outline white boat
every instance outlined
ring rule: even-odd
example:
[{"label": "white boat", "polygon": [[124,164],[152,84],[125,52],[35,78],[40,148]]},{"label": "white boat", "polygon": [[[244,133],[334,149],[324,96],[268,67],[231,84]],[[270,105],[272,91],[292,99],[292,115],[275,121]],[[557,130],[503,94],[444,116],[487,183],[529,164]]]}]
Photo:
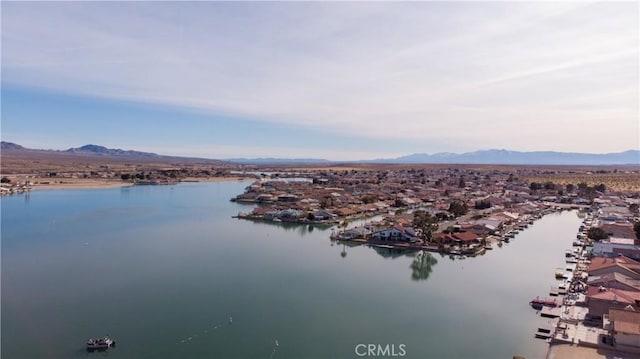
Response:
[{"label": "white boat", "polygon": [[107,349],[110,347],[115,346],[115,340],[111,339],[108,335],[102,338],[92,338],[87,340],[87,350],[92,351],[94,350]]}]

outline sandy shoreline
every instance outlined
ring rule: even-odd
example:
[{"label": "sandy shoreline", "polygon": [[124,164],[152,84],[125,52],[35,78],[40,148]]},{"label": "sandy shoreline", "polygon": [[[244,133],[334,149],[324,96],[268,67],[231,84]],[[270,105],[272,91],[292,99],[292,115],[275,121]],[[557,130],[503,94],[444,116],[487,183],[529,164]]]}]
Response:
[{"label": "sandy shoreline", "polygon": [[[35,183],[28,187],[32,190],[47,190],[70,189],[101,189],[127,187],[134,185],[134,183],[116,180],[96,179],[58,179],[54,180],[49,178],[45,179],[43,178],[29,179],[32,183]],[[254,178],[240,177],[211,177],[209,178],[186,178],[181,180],[184,182],[227,182],[248,180],[252,180]]]}]

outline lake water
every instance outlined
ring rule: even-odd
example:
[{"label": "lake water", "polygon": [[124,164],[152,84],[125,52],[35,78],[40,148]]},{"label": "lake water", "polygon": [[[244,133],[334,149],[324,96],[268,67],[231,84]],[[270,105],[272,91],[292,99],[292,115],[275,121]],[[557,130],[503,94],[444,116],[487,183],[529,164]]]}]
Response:
[{"label": "lake water", "polygon": [[537,295],[546,296],[554,280],[554,268],[564,265],[564,250],[569,248],[581,222],[575,211],[548,215],[520,234],[511,242],[480,257],[454,260],[437,254],[425,258],[366,247],[348,247],[330,242],[330,229],[256,223],[230,218],[241,211],[247,211],[252,207],[228,201],[250,182],[227,182],[219,183],[185,183],[173,186],[140,186],[116,189],[35,191],[28,195],[4,197],[1,201],[2,267],[1,358],[96,358],[106,353],[87,353],[83,345],[87,338],[108,334],[118,342],[107,354],[113,358],[357,358],[358,344],[393,345],[395,354],[410,358],[511,358],[514,354],[536,359],[544,356],[548,344],[533,337],[538,324],[548,322],[527,305]]}]

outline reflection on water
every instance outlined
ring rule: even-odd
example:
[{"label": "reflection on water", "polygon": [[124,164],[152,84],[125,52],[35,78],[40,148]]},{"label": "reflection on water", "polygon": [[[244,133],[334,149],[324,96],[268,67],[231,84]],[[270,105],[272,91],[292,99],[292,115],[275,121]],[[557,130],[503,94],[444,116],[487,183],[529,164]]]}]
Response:
[{"label": "reflection on water", "polygon": [[405,256],[409,257],[412,256],[413,251],[404,250],[406,249],[390,248],[374,246],[373,246],[370,248],[373,248],[376,253],[385,258],[389,258],[391,259]]},{"label": "reflection on water", "polygon": [[412,269],[412,273],[411,278],[416,281],[423,280],[427,280],[432,271],[434,266],[438,263],[437,259],[430,254],[432,253],[421,251],[417,253],[415,258],[410,267]]},{"label": "reflection on water", "polygon": [[304,236],[309,235],[315,230],[326,231],[332,227],[332,225],[322,224],[303,224],[286,222],[262,221],[254,223],[261,225],[269,226],[282,229],[288,232],[297,232],[300,236]]}]

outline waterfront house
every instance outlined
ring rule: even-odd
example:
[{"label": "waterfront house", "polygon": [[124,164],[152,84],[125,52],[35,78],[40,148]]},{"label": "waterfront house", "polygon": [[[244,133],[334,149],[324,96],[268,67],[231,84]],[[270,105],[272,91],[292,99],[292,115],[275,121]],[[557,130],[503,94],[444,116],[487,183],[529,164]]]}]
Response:
[{"label": "waterfront house", "polygon": [[478,235],[472,232],[456,232],[452,233],[440,232],[434,235],[437,241],[441,243],[448,244],[454,244],[458,245],[467,246],[474,244],[480,243],[481,239]]},{"label": "waterfront house", "polygon": [[338,216],[343,217],[349,217],[358,214],[358,211],[354,209],[347,207],[342,207],[344,208],[339,208],[335,210],[335,214]]},{"label": "waterfront house", "polygon": [[279,211],[277,217],[282,220],[295,220],[301,217],[302,217],[303,213],[302,212],[295,209],[290,208],[285,210]]},{"label": "waterfront house", "polygon": [[491,214],[489,218],[489,220],[497,221],[501,223],[505,223],[507,224],[511,223],[516,220],[519,216],[518,214],[510,212],[504,211],[503,212]]},{"label": "waterfront house", "polygon": [[599,276],[615,272],[624,274],[634,279],[640,279],[640,262],[634,260],[623,256],[619,257],[613,258],[598,257],[592,258],[588,268],[588,274],[591,276]]},{"label": "waterfront house", "polygon": [[351,240],[361,238],[366,238],[371,231],[372,230],[368,227],[362,226],[361,227],[357,227],[344,230],[344,231],[340,232],[338,238],[342,240]]},{"label": "waterfront house", "polygon": [[255,201],[261,203],[265,203],[274,202],[276,201],[276,197],[270,194],[262,193],[264,194],[260,194],[255,197]]},{"label": "waterfront house", "polygon": [[494,219],[480,219],[471,222],[464,227],[467,231],[471,231],[479,235],[487,234],[491,234],[500,228],[502,228],[502,221]]},{"label": "waterfront house", "polygon": [[634,310],[616,309],[610,309],[604,321],[605,328],[609,330],[610,335],[614,338],[615,346],[619,349],[640,350],[640,312]]},{"label": "waterfront house", "polygon": [[397,225],[390,228],[387,228],[373,232],[371,236],[374,240],[390,241],[394,241],[415,242],[419,240],[413,228],[409,227],[404,227],[400,225]]},{"label": "waterfront house", "polygon": [[452,235],[454,239],[454,243],[460,244],[468,246],[468,245],[475,244],[479,243],[481,239],[476,233],[472,232],[468,231],[470,232],[457,232],[452,234]]},{"label": "waterfront house", "polygon": [[[621,218],[629,218],[633,216],[627,205],[621,205],[619,206],[610,206],[604,207],[598,210],[598,217],[607,220],[615,220]],[[595,201],[598,199],[594,200]]]},{"label": "waterfront house", "polygon": [[600,257],[607,257],[611,258],[615,257],[624,256],[636,260],[640,260],[640,247],[632,244],[611,243],[601,241],[593,243],[593,248],[591,253],[595,256]]},{"label": "waterfront house", "polygon": [[255,207],[251,212],[251,216],[261,217],[265,218],[270,219],[276,216],[277,215],[277,211],[270,207]]},{"label": "waterfront house", "polygon": [[599,287],[619,289],[623,290],[632,291],[636,291],[640,292],[640,280],[634,279],[627,276],[623,274],[614,272],[600,276],[594,277],[588,277],[587,285],[600,288]]},{"label": "waterfront house", "polygon": [[334,217],[335,216],[327,211],[322,210],[318,210],[313,212],[312,211],[313,217],[313,219],[319,221],[323,221],[332,220]]},{"label": "waterfront house", "polygon": [[633,226],[629,221],[625,223],[608,223],[602,224],[600,228],[601,228],[611,237],[636,240],[635,232]]},{"label": "waterfront house", "polygon": [[593,286],[589,286],[587,290],[586,300],[589,311],[588,314],[593,318],[601,318],[608,312],[610,308],[623,309],[629,306],[636,310],[640,310],[640,292],[636,291],[631,291],[613,288],[606,288],[603,286],[597,287]]},{"label": "waterfront house", "polygon": [[476,234],[477,235],[487,235],[495,232],[495,227],[492,227],[477,223],[466,223],[468,224],[463,224],[461,227],[466,231],[472,232]]},{"label": "waterfront house", "polygon": [[281,194],[277,196],[277,201],[280,202],[295,202],[299,199],[298,198],[296,195],[292,194],[284,193],[286,194]]}]

